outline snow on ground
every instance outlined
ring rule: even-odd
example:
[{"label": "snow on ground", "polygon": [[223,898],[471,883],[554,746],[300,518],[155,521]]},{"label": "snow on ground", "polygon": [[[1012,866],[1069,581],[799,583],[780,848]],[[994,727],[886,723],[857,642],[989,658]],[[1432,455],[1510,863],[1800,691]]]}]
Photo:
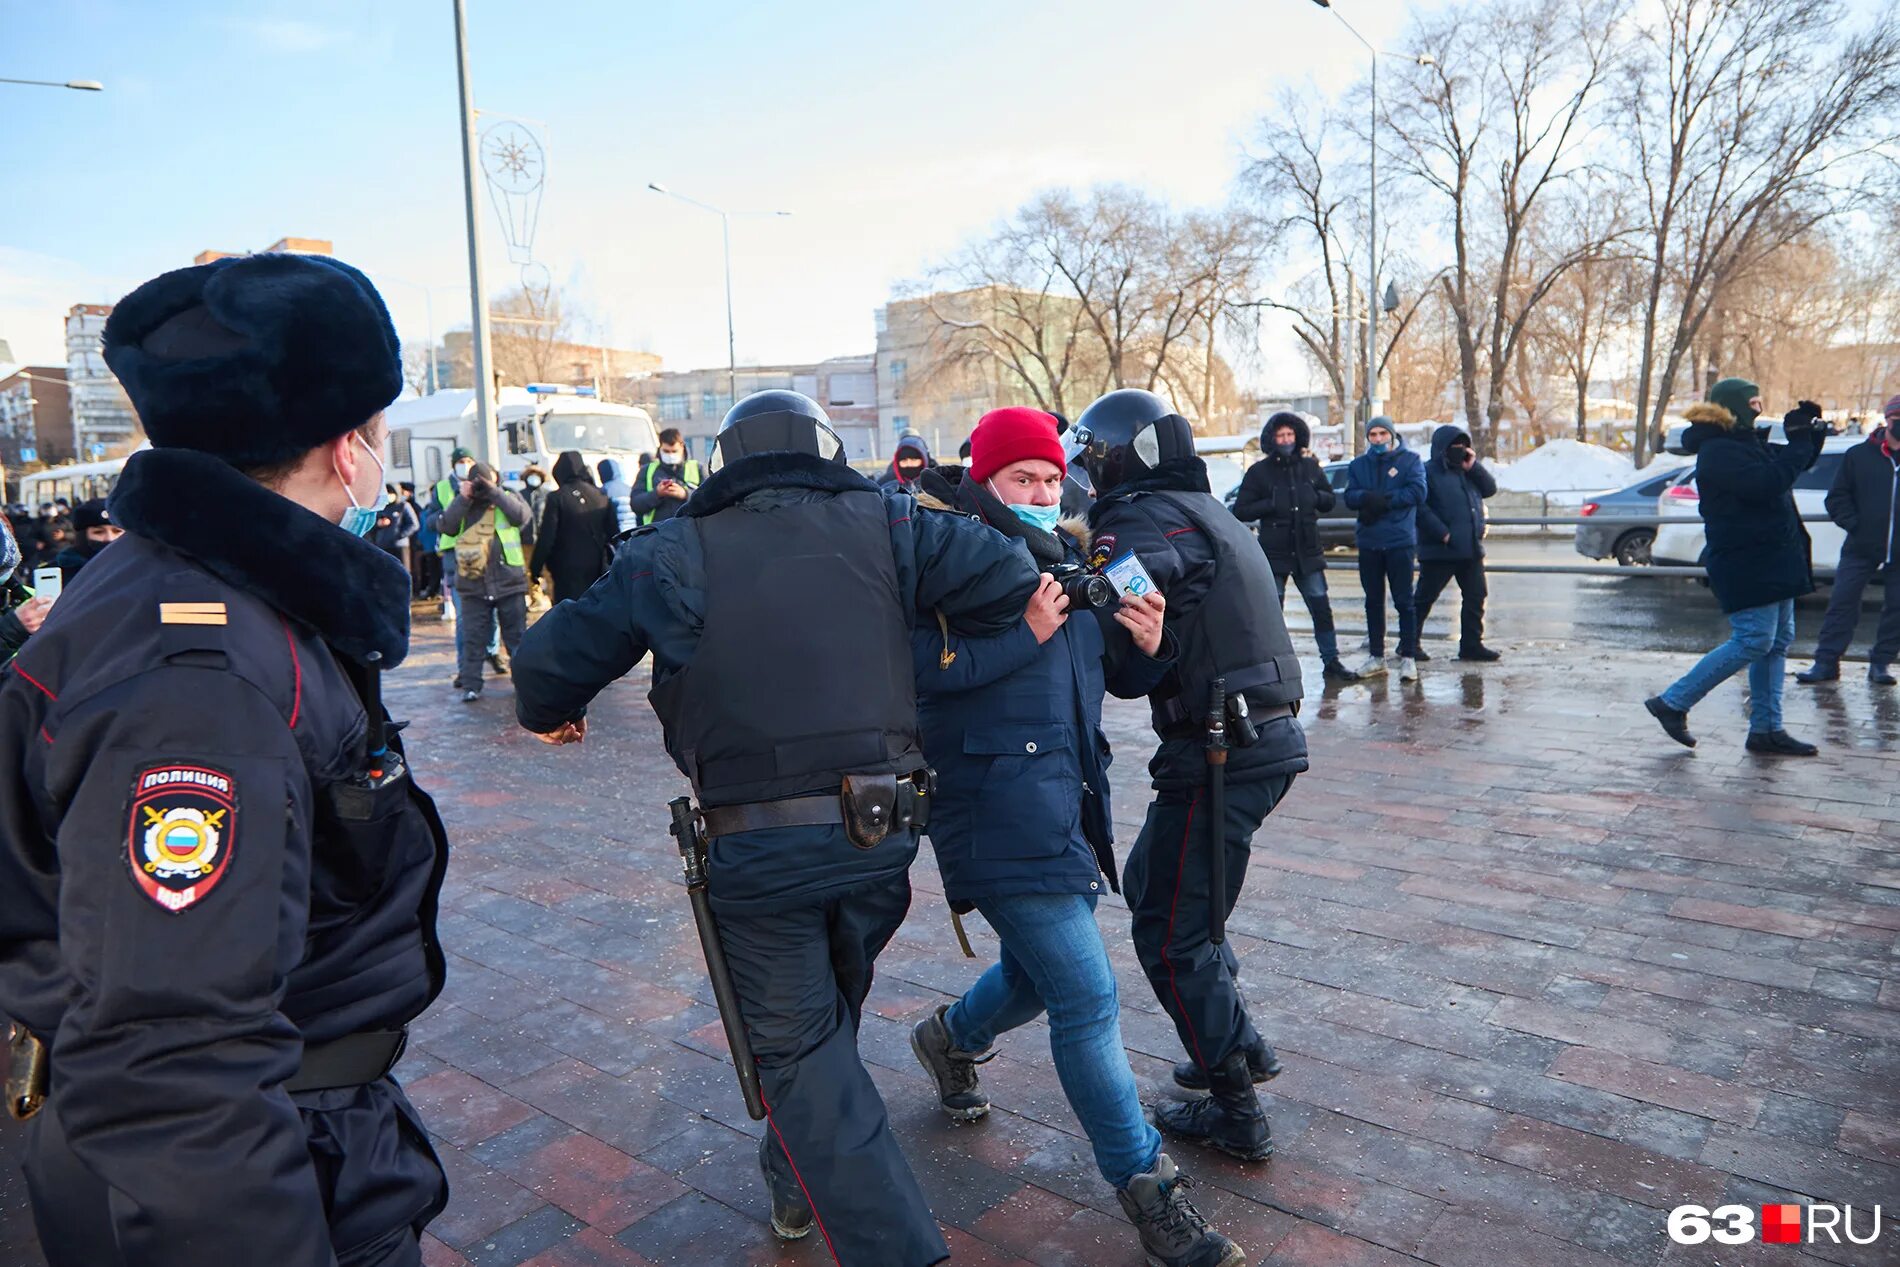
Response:
[{"label": "snow on ground", "polygon": [[1581,501],[1583,493],[1621,487],[1633,481],[1634,467],[1630,457],[1605,447],[1569,439],[1553,439],[1519,460],[1497,469],[1495,475],[1501,490],[1552,494],[1552,502]]}]

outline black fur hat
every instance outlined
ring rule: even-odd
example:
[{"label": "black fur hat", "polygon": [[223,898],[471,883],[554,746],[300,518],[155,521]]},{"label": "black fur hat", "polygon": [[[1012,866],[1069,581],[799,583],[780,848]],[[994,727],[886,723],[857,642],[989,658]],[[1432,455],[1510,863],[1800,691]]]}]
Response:
[{"label": "black fur hat", "polygon": [[214,455],[241,469],[286,462],[366,422],[401,393],[400,346],[389,314],[377,291],[361,271],[323,256],[268,253],[224,259],[163,274],[132,291],[114,309],[103,332],[103,357],[122,383],[154,446],[192,449]]}]

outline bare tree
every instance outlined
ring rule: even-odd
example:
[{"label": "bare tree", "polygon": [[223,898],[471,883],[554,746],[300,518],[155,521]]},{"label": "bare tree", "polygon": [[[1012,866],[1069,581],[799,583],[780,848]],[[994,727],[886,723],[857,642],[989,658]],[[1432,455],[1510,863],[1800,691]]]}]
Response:
[{"label": "bare tree", "polygon": [[491,343],[493,368],[502,384],[516,385],[542,381],[566,381],[572,368],[570,350],[576,342],[576,318],[567,308],[558,288],[541,291],[518,288],[500,296],[491,303]]},{"label": "bare tree", "polygon": [[1454,7],[1421,22],[1409,42],[1417,64],[1409,69],[1387,115],[1399,140],[1401,169],[1437,198],[1454,260],[1441,282],[1458,331],[1462,404],[1476,444],[1491,453],[1510,368],[1537,307],[1570,269],[1603,251],[1604,240],[1573,240],[1557,251],[1534,257],[1528,247],[1541,210],[1583,170],[1592,112],[1611,65],[1621,7],[1580,0],[1492,1],[1480,6]]},{"label": "bare tree", "polygon": [[1872,145],[1891,136],[1891,106],[1900,82],[1900,29],[1889,10],[1868,33],[1842,35],[1845,15],[1839,0],[1659,0],[1660,15],[1642,28],[1621,97],[1627,103],[1624,126],[1645,216],[1648,274],[1639,357],[1637,460],[1642,463],[1698,336],[1726,287],[1745,271],[1841,209]]}]

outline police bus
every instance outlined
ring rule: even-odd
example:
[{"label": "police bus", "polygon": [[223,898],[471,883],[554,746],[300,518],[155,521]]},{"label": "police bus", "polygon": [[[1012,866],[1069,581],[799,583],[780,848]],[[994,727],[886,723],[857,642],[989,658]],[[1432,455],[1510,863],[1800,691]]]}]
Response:
[{"label": "police bus", "polygon": [[[598,400],[593,388],[530,383],[527,387],[504,387],[498,392],[497,419],[502,456],[498,466],[504,484],[517,485],[525,468],[535,464],[551,472],[555,457],[565,450],[579,451],[591,471],[605,458],[618,459],[631,479],[641,453],[653,453],[658,447],[657,432],[651,417],[643,409]],[[472,389],[447,389],[423,397],[395,402],[384,412],[389,431],[389,482],[412,482],[419,492],[446,476],[454,448],[464,448],[481,458],[485,450]]]}]

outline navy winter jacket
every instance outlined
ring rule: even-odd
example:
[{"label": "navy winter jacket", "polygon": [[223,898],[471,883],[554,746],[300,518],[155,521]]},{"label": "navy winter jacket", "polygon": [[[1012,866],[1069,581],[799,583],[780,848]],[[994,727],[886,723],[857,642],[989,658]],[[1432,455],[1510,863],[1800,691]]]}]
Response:
[{"label": "navy winter jacket", "polygon": [[1361,514],[1355,531],[1359,549],[1411,549],[1417,545],[1417,510],[1426,498],[1426,480],[1423,465],[1416,454],[1404,447],[1403,439],[1395,435],[1396,449],[1383,454],[1362,453],[1350,463],[1344,499],[1347,506]]},{"label": "navy winter jacket", "polygon": [[1827,495],[1824,507],[1832,520],[1847,533],[1842,552],[1889,567],[1900,557],[1900,446],[1892,445],[1893,429],[1891,423],[1845,454]]},{"label": "navy winter jacket", "polygon": [[1425,463],[1427,495],[1418,512],[1418,560],[1458,561],[1483,557],[1486,526],[1483,502],[1497,492],[1495,480],[1481,462],[1475,462],[1468,471],[1450,461],[1446,454],[1453,444],[1472,445],[1469,434],[1453,424],[1438,426],[1432,438],[1430,459]]},{"label": "navy winter jacket", "polygon": [[1696,480],[1707,538],[1703,558],[1712,591],[1726,614],[1812,593],[1811,543],[1792,496],[1794,481],[1815,462],[1823,440],[1817,431],[1798,436],[1785,445],[1769,445],[1755,429],[1737,430],[1727,423],[1728,410],[1703,401],[1683,411],[1691,424],[1684,434],[1684,448],[1697,455]]},{"label": "navy winter jacket", "polygon": [[[1100,721],[1105,688],[1122,698],[1138,698],[1160,684],[1172,659],[1165,641],[1160,659],[1143,656],[1113,616],[1076,610],[1047,642],[1039,645],[1025,620],[992,637],[964,637],[927,624],[914,630],[913,645],[924,751],[939,780],[928,831],[950,902],[961,904],[988,897],[1032,893],[1100,893],[1104,883],[1118,890],[1106,771],[1112,755]],[[1066,557],[1071,563],[1085,560],[1074,538],[1060,534]]]}]

